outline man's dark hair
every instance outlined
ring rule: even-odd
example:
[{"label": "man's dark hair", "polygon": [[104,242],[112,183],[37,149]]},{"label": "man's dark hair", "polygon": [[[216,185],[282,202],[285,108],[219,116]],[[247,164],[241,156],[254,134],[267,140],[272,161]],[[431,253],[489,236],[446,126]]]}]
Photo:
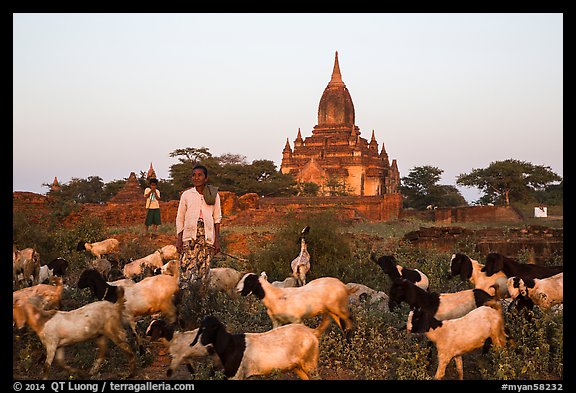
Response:
[{"label": "man's dark hair", "polygon": [[158,184],[158,180],[155,178],[151,178],[149,181],[150,184]]},{"label": "man's dark hair", "polygon": [[192,172],[197,169],[201,169],[204,173],[206,178],[207,176],[208,178],[208,169],[204,166],[199,164],[195,166],[194,167],[192,171]]}]

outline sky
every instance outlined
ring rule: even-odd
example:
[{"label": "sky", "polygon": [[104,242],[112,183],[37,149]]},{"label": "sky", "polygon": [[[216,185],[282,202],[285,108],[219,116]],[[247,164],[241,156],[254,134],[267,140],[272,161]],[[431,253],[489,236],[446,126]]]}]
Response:
[{"label": "sky", "polygon": [[[169,179],[169,168],[179,160],[169,154],[177,149],[207,147],[214,157],[229,153],[245,156],[247,160],[272,160],[279,170],[287,137],[292,148],[299,128],[306,139],[318,121],[318,104],[331,76],[336,50],[343,80],[349,90],[355,109],[355,123],[368,141],[373,130],[380,150],[383,142],[390,159],[396,159],[401,178],[407,176],[414,167],[429,165],[444,171],[439,184],[456,185],[457,176],[502,160],[515,159],[546,166],[563,177],[563,13],[104,13],[13,13],[13,190],[45,194],[56,176],[61,184],[98,175],[104,182],[125,179],[132,173],[147,172],[151,162],[159,179]],[[469,203],[482,196],[475,188],[457,187]]]}]

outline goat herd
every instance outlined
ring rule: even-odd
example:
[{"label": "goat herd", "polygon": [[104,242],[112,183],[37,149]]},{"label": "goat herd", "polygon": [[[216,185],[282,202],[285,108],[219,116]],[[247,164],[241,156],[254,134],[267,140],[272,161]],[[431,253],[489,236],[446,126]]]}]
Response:
[{"label": "goat herd", "polygon": [[[409,333],[422,333],[436,346],[438,361],[435,379],[443,379],[447,365],[454,358],[459,378],[463,379],[462,355],[481,347],[506,345],[507,339],[502,306],[524,308],[549,308],[563,303],[563,266],[547,266],[524,264],[500,254],[489,253],[484,265],[461,253],[453,254],[450,263],[450,274],[470,283],[472,288],[452,293],[437,293],[429,290],[430,279],[423,271],[400,266],[392,255],[377,256],[373,254],[371,258],[389,277],[392,283],[387,293],[376,291],[360,283],[344,283],[335,277],[322,277],[306,282],[310,264],[305,238],[310,228],[306,227],[300,235],[301,252],[291,263],[292,275],[283,281],[269,282],[265,273],[240,272],[231,268],[211,268],[204,284],[210,289],[224,292],[232,297],[253,294],[265,307],[273,328],[263,333],[231,333],[221,321],[210,315],[203,317],[198,328],[190,331],[180,331],[177,324],[180,271],[177,250],[171,245],[160,248],[153,253],[124,265],[119,276],[113,274],[114,269],[109,260],[102,258],[118,251],[118,239],[109,239],[96,243],[79,243],[78,251],[89,251],[93,257],[78,279],[77,288],[88,288],[98,300],[69,311],[59,311],[67,262],[62,257],[40,267],[40,256],[33,248],[13,251],[13,321],[17,330],[29,326],[38,336],[46,351],[43,378],[47,379],[53,361],[70,372],[81,373],[65,363],[64,347],[94,339],[99,350],[89,375],[96,375],[105,358],[108,340],[117,345],[128,357],[129,368],[125,378],[134,377],[136,369],[136,356],[129,339],[132,334],[141,352],[142,340],[136,328],[136,321],[145,316],[154,316],[145,333],[150,340],[164,342],[173,360],[166,371],[169,378],[182,363],[192,372],[195,362],[208,360],[229,379],[244,379],[258,375],[268,375],[278,371],[292,371],[302,379],[309,379],[318,366],[321,337],[331,321],[335,322],[347,341],[353,333],[353,319],[350,306],[364,300],[378,305],[383,311],[392,312],[403,302],[411,307],[406,327]],[[304,320],[321,315],[321,321],[315,329],[305,326]],[[153,275],[142,274],[147,270],[154,271]]]}]

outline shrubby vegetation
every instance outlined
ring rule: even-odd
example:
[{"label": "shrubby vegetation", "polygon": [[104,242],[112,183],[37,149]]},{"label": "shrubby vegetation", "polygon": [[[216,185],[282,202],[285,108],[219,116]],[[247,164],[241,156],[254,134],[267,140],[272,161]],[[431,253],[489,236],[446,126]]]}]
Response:
[{"label": "shrubby vegetation", "polygon": [[[311,225],[308,241],[312,267],[308,277],[334,276],[345,282],[357,282],[387,292],[391,284],[388,278],[370,259],[370,254],[394,254],[400,263],[426,271],[431,281],[431,291],[452,292],[469,288],[468,283],[448,278],[449,260],[451,253],[413,247],[401,239],[403,234],[414,229],[421,223],[409,221],[369,224],[342,224],[330,212],[303,218],[293,217],[274,227],[273,240],[247,257],[248,263],[235,262],[233,267],[259,273],[265,270],[270,281],[284,279],[290,272],[290,263],[299,253],[299,234],[304,225]],[[321,340],[319,374],[315,377],[323,379],[394,380],[417,380],[432,379],[437,365],[435,348],[428,346],[425,335],[407,335],[405,328],[409,308],[405,304],[394,312],[383,312],[374,306],[353,307],[354,333],[350,342],[345,342],[336,324],[331,324]],[[505,312],[506,326],[513,341],[503,350],[492,350],[483,355],[480,350],[464,355],[464,379],[503,380],[542,380],[563,378],[563,313],[535,310],[529,319],[511,312]],[[70,288],[64,294],[64,308],[77,307],[92,300],[86,291],[80,291],[74,286],[85,264],[85,256],[75,251],[76,244],[82,239],[93,241],[111,233],[95,219],[83,221],[73,228],[47,231],[28,224],[23,217],[15,216],[13,234],[18,244],[35,244],[43,256],[63,256],[71,262]],[[203,316],[213,314],[223,321],[230,332],[262,332],[271,329],[271,322],[262,303],[252,295],[233,299],[223,293],[193,297],[182,297],[180,305],[180,323],[188,329],[196,327]],[[37,366],[44,350],[34,332],[14,332],[13,373],[24,378],[38,379],[41,368]],[[92,342],[67,348],[69,362],[84,369],[90,368],[96,352]],[[110,346],[111,354],[101,371],[105,375],[125,366],[125,358],[117,348]],[[122,244],[121,255],[126,258],[147,253],[150,246],[136,242]],[[222,373],[213,373],[206,365],[198,365],[194,379],[223,379]],[[483,256],[476,253],[472,242],[464,240],[453,250],[463,252],[476,259],[482,260]],[[138,368],[150,367],[154,360],[152,343],[146,342],[147,354],[139,357]],[[293,374],[277,373],[262,379],[297,379]],[[452,362],[447,370],[447,379],[457,379],[455,367]],[[70,376],[54,367],[51,377],[66,379]],[[149,316],[137,325],[142,334],[150,321]],[[551,263],[562,264],[562,257],[558,256]],[[315,326],[320,318],[315,318],[306,323]],[[518,256],[525,263],[528,254]],[[220,266],[232,266],[226,263],[218,262]]]}]

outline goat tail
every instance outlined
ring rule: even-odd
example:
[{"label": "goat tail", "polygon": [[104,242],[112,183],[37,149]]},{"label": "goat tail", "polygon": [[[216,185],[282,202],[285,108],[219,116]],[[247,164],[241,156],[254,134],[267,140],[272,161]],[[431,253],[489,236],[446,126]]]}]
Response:
[{"label": "goat tail", "polygon": [[322,316],[322,319],[319,325],[319,326],[314,329],[314,333],[319,340],[325,331],[330,323],[331,319],[325,312]]}]

